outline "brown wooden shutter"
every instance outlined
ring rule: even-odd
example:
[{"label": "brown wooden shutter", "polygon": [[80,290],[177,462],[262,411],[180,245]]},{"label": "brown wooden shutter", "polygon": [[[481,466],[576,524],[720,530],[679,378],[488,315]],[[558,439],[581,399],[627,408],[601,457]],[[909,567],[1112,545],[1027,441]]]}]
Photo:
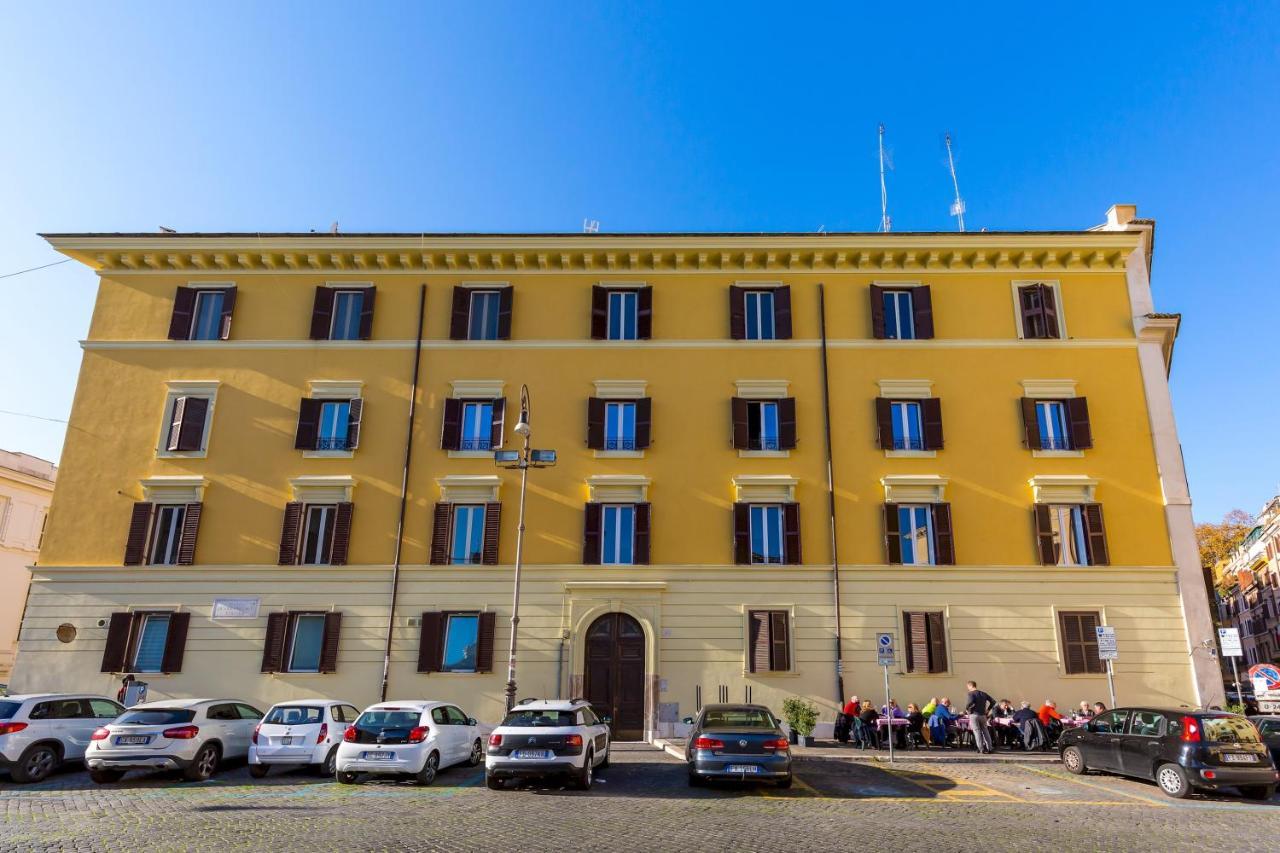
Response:
[{"label": "brown wooden shutter", "polygon": [[[171,430],[170,450],[185,451],[198,451],[202,449],[205,423],[208,414],[209,398],[189,396],[175,400],[175,422],[180,416],[180,423],[175,423],[178,433],[175,447]],[[184,404],[179,416],[178,407],[179,403]]]},{"label": "brown wooden shutter", "polygon": [[284,654],[290,619],[290,614],[285,612],[276,612],[268,614],[261,667],[261,672],[266,673],[280,672],[283,668]]},{"label": "brown wooden shutter", "polygon": [[347,565],[348,559],[353,513],[353,502],[341,502],[336,505],[332,529],[333,530],[329,564],[334,566]]},{"label": "brown wooden shutter", "polygon": [[954,539],[952,527],[950,507],[948,503],[936,503],[931,505],[932,516],[935,541],[935,556],[937,565],[955,565]]},{"label": "brown wooden shutter", "polygon": [[774,288],[775,339],[783,340],[792,338],[792,313],[791,290],[789,285]]},{"label": "brown wooden shutter", "polygon": [[886,321],[883,295],[886,288],[872,284],[869,288],[872,329],[874,339],[886,339]]},{"label": "brown wooden shutter", "polygon": [[784,611],[771,611],[770,616],[770,640],[771,644],[770,669],[774,671],[785,671],[790,669],[788,613]]},{"label": "brown wooden shutter", "polygon": [[779,425],[779,449],[794,449],[797,444],[797,426],[796,403],[795,398],[789,397],[776,400]]},{"label": "brown wooden shutter", "polygon": [[635,400],[635,449],[640,450],[648,448],[651,444],[652,434],[652,398],[645,397]]},{"label": "brown wooden shutter", "polygon": [[128,530],[123,565],[141,565],[145,563],[149,529],[154,507],[151,502],[136,502],[133,506],[131,518]]},{"label": "brown wooden shutter", "polygon": [[168,451],[178,451],[181,445],[182,427],[184,421],[188,397],[182,396],[174,398],[171,412],[166,447]]},{"label": "brown wooden shutter", "polygon": [[225,340],[229,339],[232,319],[236,300],[237,290],[236,286],[232,286],[224,289],[222,307],[220,329],[220,339]]},{"label": "brown wooden shutter", "polygon": [[598,285],[593,285],[592,290],[591,313],[591,338],[599,340],[606,339],[608,334],[608,311],[609,289]]},{"label": "brown wooden shutter", "polygon": [[733,517],[734,555],[735,563],[739,565],[747,565],[751,563],[750,521],[750,505],[746,503],[734,503],[733,508]]},{"label": "brown wooden shutter", "polygon": [[637,340],[647,340],[652,338],[653,292],[651,285],[637,289]]},{"label": "brown wooden shutter", "polygon": [[499,340],[507,340],[511,339],[512,325],[513,295],[514,291],[513,286],[499,288],[499,306],[497,335]]},{"label": "brown wooden shutter", "polygon": [[133,614],[126,612],[111,613],[100,671],[104,673],[114,673],[124,671],[125,663],[133,622]]},{"label": "brown wooden shutter", "polygon": [[185,504],[182,529],[178,548],[177,565],[193,565],[194,557],[202,508],[202,502],[193,502]]},{"label": "brown wooden shutter", "polygon": [[1043,316],[1037,295],[1037,285],[1029,285],[1018,288],[1019,305],[1022,322],[1023,337],[1029,339],[1042,337]]},{"label": "brown wooden shutter", "polygon": [[647,502],[634,504],[634,539],[633,562],[638,565],[649,565],[650,558],[651,504]]},{"label": "brown wooden shutter", "polygon": [[349,409],[347,439],[349,449],[354,450],[358,448],[363,412],[363,398],[353,398],[349,403]]},{"label": "brown wooden shutter", "polygon": [[587,448],[601,450],[605,448],[605,425],[607,402],[603,398],[588,397]]},{"label": "brown wooden shutter", "polygon": [[897,504],[885,503],[883,507],[884,530],[886,550],[886,561],[890,564],[902,564],[902,548],[898,508]]},{"label": "brown wooden shutter", "polygon": [[771,647],[770,633],[771,621],[769,611],[749,611],[749,634],[748,665],[749,671],[754,672],[768,671],[770,667]]},{"label": "brown wooden shutter", "polygon": [[934,339],[934,322],[930,286],[925,285],[912,288],[910,291],[912,299],[915,339]]},{"label": "brown wooden shutter", "polygon": [[729,286],[729,309],[730,337],[735,340],[742,340],[746,338],[745,304],[746,288],[735,286]]},{"label": "brown wooden shutter", "polygon": [[340,641],[340,635],[342,616],[342,612],[330,612],[325,614],[322,643],[318,669],[320,673],[331,673],[336,672]]},{"label": "brown wooden shutter", "polygon": [[749,449],[750,442],[749,427],[749,401],[743,398],[733,397],[731,401],[731,444],[734,449]]},{"label": "brown wooden shutter", "polygon": [[181,672],[191,615],[188,611],[172,612],[169,616],[168,627],[161,665],[161,672],[167,674]]},{"label": "brown wooden shutter", "polygon": [[331,334],[332,317],[334,302],[334,289],[320,284],[315,290],[315,294],[310,332],[310,338],[314,340],[328,340]]},{"label": "brown wooden shutter", "polygon": [[1086,663],[1084,659],[1081,638],[1080,613],[1060,612],[1059,618],[1063,650],[1063,661],[1066,674],[1077,674],[1085,672]]},{"label": "brown wooden shutter", "polygon": [[499,561],[499,547],[502,503],[498,502],[487,502],[484,508],[484,526],[482,546],[482,565],[497,565]]},{"label": "brown wooden shutter", "polygon": [[1055,339],[1062,337],[1059,326],[1055,294],[1051,285],[1038,285],[1041,294],[1042,314],[1046,338]]},{"label": "brown wooden shutter", "polygon": [[467,340],[469,336],[470,302],[470,289],[462,286],[455,286],[453,290],[450,326],[450,340]]},{"label": "brown wooden shutter", "polygon": [[907,672],[927,671],[927,666],[929,659],[929,651],[927,617],[924,612],[903,612],[904,642]]},{"label": "brown wooden shutter", "polygon": [[1069,398],[1064,401],[1069,428],[1072,449],[1081,450],[1093,448],[1091,425],[1086,397],[1077,398]]},{"label": "brown wooden shutter", "polygon": [[602,511],[602,504],[591,502],[584,505],[584,524],[582,562],[585,565],[596,565],[601,563]]},{"label": "brown wooden shutter", "polygon": [[802,563],[800,525],[800,508],[798,503],[788,503],[783,505],[784,548],[783,555],[784,563],[797,565]]},{"label": "brown wooden shutter", "polygon": [[493,668],[493,663],[495,640],[496,613],[492,611],[484,611],[478,614],[478,634],[476,671],[482,673],[491,672]]},{"label": "brown wooden shutter", "polygon": [[170,340],[190,340],[198,289],[180,286],[176,288],[174,304],[168,336]]},{"label": "brown wooden shutter", "polygon": [[1042,565],[1057,565],[1057,553],[1053,539],[1051,516],[1051,506],[1039,504],[1034,507],[1033,518],[1039,558]]},{"label": "brown wooden shutter", "polygon": [[288,502],[285,506],[281,535],[278,561],[279,565],[297,565],[303,515],[304,504],[300,502]]},{"label": "brown wooden shutter", "polygon": [[422,673],[440,672],[442,661],[442,637],[444,625],[444,615],[439,612],[424,612],[421,617],[421,624],[417,672]]},{"label": "brown wooden shutter", "polygon": [[361,312],[359,324],[359,337],[362,341],[371,339],[372,328],[376,290],[375,286],[360,288],[363,295]]},{"label": "brown wooden shutter", "polygon": [[1102,515],[1101,504],[1091,503],[1083,505],[1083,513],[1086,533],[1088,541],[1090,565],[1109,565],[1109,558],[1106,541],[1105,530]]},{"label": "brown wooden shutter", "polygon": [[940,398],[928,398],[920,400],[924,450],[939,450],[944,448],[943,427]]},{"label": "brown wooden shutter", "polygon": [[875,414],[877,426],[877,436],[879,447],[884,450],[890,450],[894,449],[892,422],[892,400],[878,396],[875,400]]},{"label": "brown wooden shutter", "polygon": [[1036,399],[1024,397],[1020,401],[1020,406],[1024,428],[1024,442],[1027,448],[1033,450],[1042,450],[1042,444],[1040,432]]},{"label": "brown wooden shutter", "polygon": [[491,449],[501,448],[504,442],[505,422],[505,397],[492,399],[491,406],[491,428],[490,443]]},{"label": "brown wooden shutter", "polygon": [[461,425],[464,401],[453,398],[445,398],[443,402],[443,414],[440,447],[445,450],[458,450],[461,445]]},{"label": "brown wooden shutter", "polygon": [[946,672],[948,667],[945,628],[945,613],[940,611],[927,613],[929,653],[928,668],[929,673],[941,673]]},{"label": "brown wooden shutter", "polygon": [[445,502],[437,502],[434,508],[430,559],[430,563],[434,565],[445,565],[449,563],[449,533],[452,505]]},{"label": "brown wooden shutter", "polygon": [[298,425],[295,436],[295,449],[308,450],[316,449],[318,437],[320,419],[324,401],[319,399],[302,398],[300,402]]}]

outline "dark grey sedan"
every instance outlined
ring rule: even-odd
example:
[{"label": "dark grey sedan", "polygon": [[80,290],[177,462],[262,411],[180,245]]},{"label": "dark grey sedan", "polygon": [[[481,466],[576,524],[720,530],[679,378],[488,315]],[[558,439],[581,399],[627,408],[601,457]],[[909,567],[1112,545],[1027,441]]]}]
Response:
[{"label": "dark grey sedan", "polygon": [[1254,724],[1268,749],[1276,766],[1280,769],[1280,715],[1262,715],[1249,717],[1250,721]]},{"label": "dark grey sedan", "polygon": [[789,788],[792,783],[791,758],[788,739],[777,720],[767,707],[757,705],[716,704],[705,706],[696,718],[686,718],[685,722],[692,725],[686,750],[689,786],[700,786],[708,780],[766,780],[775,782],[778,787]]}]

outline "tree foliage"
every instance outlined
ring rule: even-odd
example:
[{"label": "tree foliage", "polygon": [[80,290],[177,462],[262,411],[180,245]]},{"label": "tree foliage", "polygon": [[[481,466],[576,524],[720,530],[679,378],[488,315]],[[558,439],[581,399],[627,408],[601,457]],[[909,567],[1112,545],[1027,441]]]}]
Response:
[{"label": "tree foliage", "polygon": [[1240,544],[1255,524],[1255,518],[1241,509],[1233,509],[1226,514],[1220,523],[1205,522],[1196,525],[1195,530],[1203,567],[1212,568],[1228,557]]}]

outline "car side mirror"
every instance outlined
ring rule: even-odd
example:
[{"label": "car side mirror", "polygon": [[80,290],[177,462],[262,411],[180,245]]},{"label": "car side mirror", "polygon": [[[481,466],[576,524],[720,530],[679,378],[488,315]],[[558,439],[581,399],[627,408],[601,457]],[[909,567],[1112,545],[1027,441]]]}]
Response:
[{"label": "car side mirror", "polygon": [[478,725],[477,720],[472,717],[467,717],[467,726],[474,726]]},{"label": "car side mirror", "polygon": [[694,721],[693,717],[685,717],[682,721],[683,724],[688,725],[693,725]]},{"label": "car side mirror", "polygon": [[612,723],[612,717],[608,715],[605,715],[600,718],[604,724],[608,725]]}]

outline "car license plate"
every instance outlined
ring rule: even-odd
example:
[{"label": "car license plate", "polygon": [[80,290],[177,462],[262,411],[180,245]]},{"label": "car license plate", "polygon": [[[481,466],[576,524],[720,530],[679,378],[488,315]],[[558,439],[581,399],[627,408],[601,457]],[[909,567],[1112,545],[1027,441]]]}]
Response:
[{"label": "car license plate", "polygon": [[534,749],[520,749],[515,752],[516,759],[546,759],[551,757],[550,750]]},{"label": "car license plate", "polygon": [[281,738],[281,744],[285,746],[293,745],[295,741],[295,738],[290,736],[286,736]]},{"label": "car license plate", "polygon": [[1257,756],[1253,754],[1236,754],[1228,753],[1223,755],[1224,761],[1228,763],[1257,763]]},{"label": "car license plate", "polygon": [[144,745],[149,743],[151,739],[150,736],[117,736],[116,741],[117,745]]},{"label": "car license plate", "polygon": [[362,757],[366,760],[375,761],[389,761],[395,759],[396,753],[392,752],[364,752]]},{"label": "car license plate", "polygon": [[1259,701],[1259,709],[1261,713],[1280,713],[1280,701]]},{"label": "car license plate", "polygon": [[728,765],[726,769],[730,773],[753,774],[760,772],[760,767],[757,765],[747,765],[735,764],[733,765]]}]

